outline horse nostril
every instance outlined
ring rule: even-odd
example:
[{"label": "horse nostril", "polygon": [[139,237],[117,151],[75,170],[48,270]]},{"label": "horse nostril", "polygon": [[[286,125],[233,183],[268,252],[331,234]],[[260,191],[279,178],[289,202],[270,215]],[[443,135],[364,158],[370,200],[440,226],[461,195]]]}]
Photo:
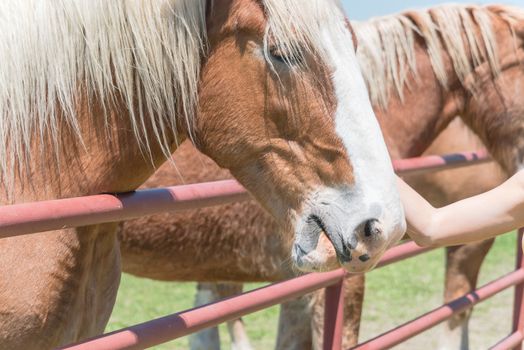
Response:
[{"label": "horse nostril", "polygon": [[360,256],[359,259],[362,262],[368,262],[366,261],[370,260],[370,256],[368,254],[364,254]]},{"label": "horse nostril", "polygon": [[364,232],[366,237],[369,237],[379,235],[381,232],[380,228],[378,226],[378,220],[374,219],[367,220],[364,226]]}]

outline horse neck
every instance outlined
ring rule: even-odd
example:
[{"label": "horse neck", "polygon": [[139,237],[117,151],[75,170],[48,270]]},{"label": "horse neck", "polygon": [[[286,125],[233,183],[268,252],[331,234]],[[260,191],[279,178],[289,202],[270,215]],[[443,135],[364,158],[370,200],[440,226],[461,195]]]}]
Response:
[{"label": "horse neck", "polygon": [[521,45],[518,55],[508,56],[502,60],[502,71],[497,79],[487,78],[479,85],[479,92],[474,96],[468,98],[463,118],[468,126],[477,133],[491,154],[510,175],[518,170],[524,168],[524,102],[522,91],[524,84],[524,69],[521,68],[524,61],[524,46]]},{"label": "horse neck", "polygon": [[475,79],[470,82],[474,87],[474,92],[468,95],[462,115],[464,121],[481,139],[494,158],[510,174],[524,167],[524,101],[522,93],[524,84],[524,30],[518,30],[515,34],[503,23],[495,23],[495,31],[497,38],[497,44],[499,49],[500,73],[495,76],[487,63],[476,69]]},{"label": "horse neck", "polygon": [[464,89],[459,85],[449,57],[445,57],[445,69],[450,81],[449,88],[442,87],[434,72],[426,48],[421,41],[416,41],[415,48],[417,63],[417,74],[410,77],[409,81],[403,88],[403,98],[399,97],[399,93],[393,92],[386,108],[375,107],[376,114],[383,131],[386,142],[393,158],[415,157],[421,155],[454,118],[461,112],[464,102]]},{"label": "horse neck", "polygon": [[[40,142],[35,142],[31,150],[32,158],[28,168],[22,166],[20,172],[25,174],[16,176],[14,193],[0,194],[0,201],[4,203],[15,202],[22,202],[80,196],[103,193],[127,192],[135,189],[143,183],[166,158],[158,142],[150,141],[150,153],[142,151],[135,137],[125,105],[115,102],[111,108],[91,99],[83,98],[78,103],[76,113],[82,133],[82,143],[67,125],[61,124],[59,134],[60,144],[56,152],[52,151],[54,147],[50,141],[45,141],[44,153]],[[175,135],[168,141],[174,151],[176,138]],[[145,136],[150,140],[157,140],[152,134]],[[177,135],[180,140],[181,135]]]}]

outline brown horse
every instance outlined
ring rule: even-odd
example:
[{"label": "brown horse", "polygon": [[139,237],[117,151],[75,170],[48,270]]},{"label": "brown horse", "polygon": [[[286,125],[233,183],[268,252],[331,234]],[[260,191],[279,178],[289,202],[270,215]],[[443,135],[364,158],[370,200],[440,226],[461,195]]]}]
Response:
[{"label": "brown horse", "polygon": [[[293,242],[294,262],[304,269],[329,269],[342,264],[355,272],[371,268],[382,252],[402,234],[404,223],[391,164],[357,64],[351,30],[337,1],[259,0],[55,1],[43,0],[38,3],[10,0],[0,2],[0,149],[1,205],[110,192],[131,191],[144,182],[186,136],[192,138],[199,149],[232,172],[274,217],[286,233],[285,250],[291,253]],[[45,349],[102,333],[115,300],[120,274],[120,260],[115,223],[2,239],[0,243],[0,342],[5,349]],[[351,256],[371,255],[371,261],[350,260]],[[329,210],[331,206],[349,209],[353,215],[345,217],[345,211]],[[374,188],[374,183],[384,183],[384,189]],[[368,226],[376,235],[367,238]],[[353,227],[342,232],[335,227]]]},{"label": "brown horse", "polygon": [[[504,7],[448,6],[379,19],[355,25],[359,46],[359,56],[391,154],[396,158],[421,155],[456,115],[461,115],[466,123],[479,133],[482,139],[507,171],[512,172],[520,163],[519,154],[506,140],[514,140],[515,144],[522,142],[519,130],[524,109],[520,86],[524,73],[520,65],[523,57],[524,17],[521,11]],[[165,280],[194,281],[277,281],[294,275],[293,269],[283,270],[288,265],[287,254],[272,234],[277,229],[270,217],[262,212],[255,203],[249,202],[196,211],[178,216],[158,216],[124,224],[121,234],[124,271],[140,276]],[[486,170],[469,169],[453,170],[451,184],[445,173],[426,177],[424,185],[415,186],[438,205],[483,191],[501,182],[506,176],[494,165],[483,165]],[[491,242],[453,249],[448,253],[447,300],[474,287],[480,264]],[[193,182],[228,178],[227,172],[214,167],[208,160],[195,163],[196,154],[188,148],[175,156],[178,162],[188,164],[183,176]],[[429,150],[438,153],[479,148],[481,144],[464,126],[454,124]],[[363,276],[356,276],[348,284],[353,303],[348,306],[352,319],[346,334],[346,346],[356,343],[363,290]],[[173,183],[176,175],[164,167],[145,186],[159,186]],[[455,331],[455,341],[467,344],[467,334],[458,325],[465,313],[447,324]],[[307,318],[287,313],[282,318],[291,317],[294,322],[286,322],[299,328],[302,320],[302,329],[309,329]],[[283,334],[278,343],[281,348],[290,348]],[[192,247],[210,247],[196,252]],[[292,304],[284,307],[297,310]],[[308,338],[300,338],[307,344]]]}]

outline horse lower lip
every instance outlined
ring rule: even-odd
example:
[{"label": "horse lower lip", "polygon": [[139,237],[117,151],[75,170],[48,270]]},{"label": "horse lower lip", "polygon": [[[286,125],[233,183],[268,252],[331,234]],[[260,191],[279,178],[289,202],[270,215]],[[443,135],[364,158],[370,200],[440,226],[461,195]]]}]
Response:
[{"label": "horse lower lip", "polygon": [[[341,253],[336,250],[338,258],[339,259],[341,263],[347,263],[351,261],[352,261],[352,256],[351,251],[347,250],[347,249],[343,244],[342,246],[345,252]],[[326,230],[322,229],[321,231],[321,235],[325,235],[326,237],[333,246],[335,248],[337,247]]]},{"label": "horse lower lip", "polygon": [[[345,263],[349,263],[352,259],[352,255],[349,249],[352,248],[347,246],[341,242],[338,246],[333,239],[333,238],[328,232],[324,223],[321,218],[316,215],[310,215],[308,219],[308,223],[313,223],[321,230],[320,235],[324,234],[331,244],[335,249],[337,255],[340,262]],[[342,249],[342,252],[338,251],[341,249],[336,249],[337,247]]]}]

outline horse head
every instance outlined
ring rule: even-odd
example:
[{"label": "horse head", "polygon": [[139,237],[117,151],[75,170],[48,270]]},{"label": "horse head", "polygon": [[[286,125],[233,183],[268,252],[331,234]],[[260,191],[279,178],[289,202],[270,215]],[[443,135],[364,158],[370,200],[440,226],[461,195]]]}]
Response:
[{"label": "horse head", "polygon": [[303,271],[316,271],[336,268],[341,264],[350,272],[365,271],[374,266],[386,248],[402,236],[405,229],[403,213],[397,192],[391,162],[356,59],[352,29],[337,1],[215,0],[207,12],[208,51],[201,70],[197,112],[192,130],[188,130],[198,148],[212,158],[222,167],[227,168],[278,221],[292,241],[291,255],[296,266]]}]

